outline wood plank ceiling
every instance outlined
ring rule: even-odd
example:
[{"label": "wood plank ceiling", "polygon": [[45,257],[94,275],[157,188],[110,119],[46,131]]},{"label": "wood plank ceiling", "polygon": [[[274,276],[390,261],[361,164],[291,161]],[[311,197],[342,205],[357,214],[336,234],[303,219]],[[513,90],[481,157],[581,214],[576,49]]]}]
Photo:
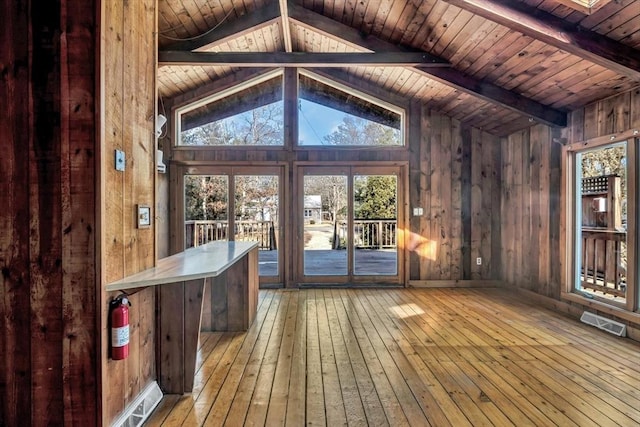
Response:
[{"label": "wood plank ceiling", "polygon": [[[640,85],[640,0],[601,0],[590,14],[582,7],[568,7],[569,0],[515,0],[508,2],[493,0],[331,0],[327,1],[311,0],[159,0],[159,60],[158,81],[159,94],[166,100],[184,94],[248,66],[237,64],[201,64],[202,52],[305,52],[309,53],[390,52],[420,51],[449,63],[450,67],[396,66],[375,67],[345,63],[342,69],[324,69],[351,81],[364,81],[405,97],[426,102],[435,110],[495,134],[504,135],[539,121],[561,127],[567,112],[611,95]],[[170,51],[192,52],[184,64],[162,65]]]}]

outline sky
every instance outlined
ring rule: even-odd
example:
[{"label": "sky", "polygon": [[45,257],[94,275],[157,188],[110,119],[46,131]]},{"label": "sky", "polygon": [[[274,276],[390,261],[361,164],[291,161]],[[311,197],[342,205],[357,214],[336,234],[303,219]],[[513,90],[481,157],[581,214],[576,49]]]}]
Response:
[{"label": "sky", "polygon": [[325,145],[324,136],[330,134],[337,129],[346,113],[333,109],[302,99],[300,100],[299,123],[299,145]]}]

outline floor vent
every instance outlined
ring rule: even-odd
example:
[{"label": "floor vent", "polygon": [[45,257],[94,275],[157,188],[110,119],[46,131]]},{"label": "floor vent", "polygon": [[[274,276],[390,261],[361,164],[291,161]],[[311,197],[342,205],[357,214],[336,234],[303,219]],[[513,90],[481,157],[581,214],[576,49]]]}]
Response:
[{"label": "floor vent", "polygon": [[591,325],[608,332],[618,336],[625,337],[626,335],[626,325],[603,317],[590,312],[584,311],[582,315],[580,320],[584,323]]},{"label": "floor vent", "polygon": [[162,392],[157,383],[154,381],[147,386],[138,396],[125,410],[112,424],[112,427],[137,427],[142,425],[161,400],[163,396]]}]

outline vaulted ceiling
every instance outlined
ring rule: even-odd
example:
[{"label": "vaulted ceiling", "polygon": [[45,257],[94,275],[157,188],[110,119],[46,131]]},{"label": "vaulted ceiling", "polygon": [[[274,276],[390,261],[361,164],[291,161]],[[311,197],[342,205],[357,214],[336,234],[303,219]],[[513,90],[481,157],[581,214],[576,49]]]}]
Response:
[{"label": "vaulted ceiling", "polygon": [[159,0],[158,28],[159,34],[158,90],[161,97],[167,100],[193,91],[246,68],[283,66],[320,67],[344,80],[367,83],[410,100],[420,100],[435,110],[495,134],[504,135],[537,122],[565,126],[568,112],[594,101],[640,85],[640,0],[601,0],[590,7],[574,5],[574,0],[331,0]]}]

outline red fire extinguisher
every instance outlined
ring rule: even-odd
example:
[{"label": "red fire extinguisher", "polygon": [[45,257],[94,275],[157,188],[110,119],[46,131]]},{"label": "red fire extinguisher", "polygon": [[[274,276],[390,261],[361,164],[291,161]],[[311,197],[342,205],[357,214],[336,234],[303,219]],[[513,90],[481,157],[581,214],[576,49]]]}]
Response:
[{"label": "red fire extinguisher", "polygon": [[113,360],[121,360],[127,358],[129,353],[129,306],[131,305],[126,294],[121,294],[112,300],[110,304],[111,338],[111,356]]}]

